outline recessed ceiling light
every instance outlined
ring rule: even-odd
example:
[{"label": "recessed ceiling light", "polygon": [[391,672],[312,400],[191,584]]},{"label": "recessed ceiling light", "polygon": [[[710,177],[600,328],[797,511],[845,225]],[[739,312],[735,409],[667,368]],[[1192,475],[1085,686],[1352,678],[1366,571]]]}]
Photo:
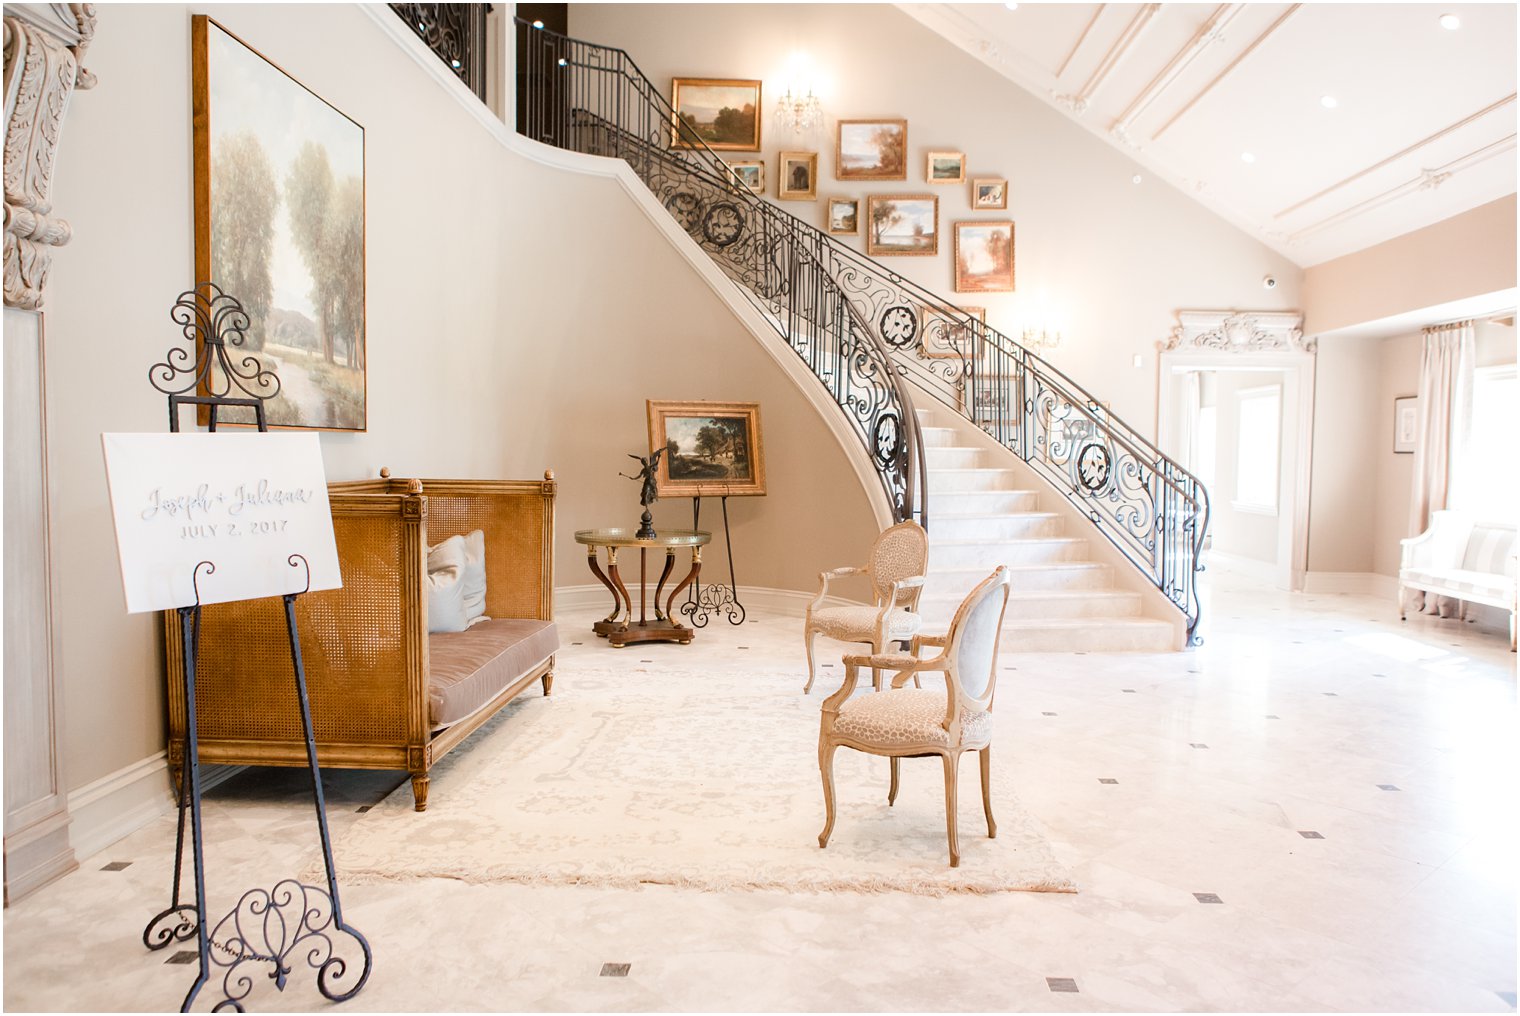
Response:
[{"label": "recessed ceiling light", "polygon": [[1460,28],[1461,22],[1459,18],[1453,14],[1443,14],[1439,19],[1439,23],[1445,30],[1454,31]]},{"label": "recessed ceiling light", "polygon": [[1016,2],[1005,2],[1004,4],[1005,8],[1011,11],[1017,10],[1019,4]]},{"label": "recessed ceiling light", "polygon": [[1323,95],[1320,100],[1320,104],[1327,109],[1335,109],[1338,105],[1338,101],[1334,96],[1328,95]]},{"label": "recessed ceiling light", "polygon": [[1253,163],[1257,160],[1253,153],[1249,152],[1243,152],[1241,155],[1241,160],[1246,163]]},{"label": "recessed ceiling light", "polygon": [[1132,183],[1137,185],[1142,183],[1143,177],[1139,174],[1135,174],[1132,178]]}]

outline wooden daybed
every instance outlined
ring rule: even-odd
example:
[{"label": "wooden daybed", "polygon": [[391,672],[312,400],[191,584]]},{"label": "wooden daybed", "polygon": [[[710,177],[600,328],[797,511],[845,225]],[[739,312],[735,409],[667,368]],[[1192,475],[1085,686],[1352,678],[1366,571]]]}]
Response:
[{"label": "wooden daybed", "polygon": [[[328,767],[407,770],[411,775],[416,811],[426,809],[430,767],[525,688],[538,681],[549,695],[558,640],[552,618],[555,481],[549,471],[542,481],[392,480],[382,471],[382,479],[333,483],[328,486],[343,588],[301,595],[295,602],[319,762]],[[199,757],[203,764],[306,765],[282,601],[271,598],[203,607],[197,679]],[[450,536],[478,529],[485,531],[487,581],[485,612],[491,619],[460,633],[427,634],[427,549]],[[177,786],[185,758],[184,669],[176,614],[165,614],[168,666],[169,764]]]}]

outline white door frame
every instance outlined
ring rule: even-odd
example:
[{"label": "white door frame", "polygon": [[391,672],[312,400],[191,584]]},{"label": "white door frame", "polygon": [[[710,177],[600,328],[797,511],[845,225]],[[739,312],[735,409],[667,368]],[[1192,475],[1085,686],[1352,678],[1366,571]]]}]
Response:
[{"label": "white door frame", "polygon": [[[1185,396],[1184,376],[1196,370],[1277,372],[1283,380],[1282,410],[1285,489],[1280,494],[1280,504],[1275,585],[1287,590],[1303,590],[1307,568],[1309,505],[1315,371],[1315,345],[1302,341],[1300,315],[1276,312],[1186,311],[1179,313],[1181,323],[1159,355],[1158,442],[1162,451],[1181,462]],[[1222,494],[1217,491],[1210,494],[1216,501]]]}]

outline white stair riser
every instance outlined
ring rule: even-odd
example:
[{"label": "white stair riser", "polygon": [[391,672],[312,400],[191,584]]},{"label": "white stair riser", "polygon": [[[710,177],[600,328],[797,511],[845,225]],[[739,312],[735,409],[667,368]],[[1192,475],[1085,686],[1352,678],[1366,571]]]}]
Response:
[{"label": "white stair riser", "polygon": [[1001,515],[962,517],[943,515],[930,519],[934,537],[951,540],[983,540],[990,541],[1064,536],[1065,519],[1056,514],[1005,514]]},{"label": "white stair riser", "polygon": [[[1091,591],[1112,591],[1112,571],[1109,566],[1083,562],[1056,562],[1011,570],[1011,587],[1015,592],[1026,593]],[[953,599],[957,603],[980,581],[991,573],[976,569],[935,572],[932,562],[925,584],[923,599]]]},{"label": "white stair riser", "polygon": [[[1035,595],[1010,598],[1006,618],[1011,621],[1028,621],[1042,619],[1100,619],[1136,618],[1140,616],[1141,602],[1138,594],[1120,592],[1089,590],[1086,595],[1042,596]],[[946,627],[961,602],[961,598],[936,596],[925,596],[920,605],[920,611],[931,631]]]},{"label": "white stair riser", "polygon": [[1019,490],[992,490],[988,491],[932,492],[929,499],[930,517],[930,529],[937,526],[939,517],[951,515],[976,514],[981,515],[1003,513],[1038,511],[1038,495],[1035,491]]},{"label": "white stair riser", "polygon": [[922,443],[926,451],[936,448],[954,446],[958,439],[957,432],[952,428],[922,427],[921,432]]},{"label": "white stair riser", "polygon": [[938,469],[953,469],[976,468],[984,465],[984,454],[981,449],[949,446],[943,447],[925,446],[925,464],[931,472]]},{"label": "white stair riser", "polygon": [[929,556],[932,566],[948,570],[959,569],[985,568],[989,573],[1000,565],[1019,566],[1061,561],[1083,560],[1087,552],[1087,541],[1083,539],[1046,539],[1026,542],[1012,543],[936,544],[931,540]]},{"label": "white stair riser", "polygon": [[1078,627],[1041,627],[1039,620],[1005,625],[1001,650],[1006,653],[1051,652],[1065,653],[1080,652],[1169,652],[1174,650],[1172,627],[1165,622],[1133,619],[1126,622],[1098,621]]},{"label": "white stair riser", "polygon": [[1014,490],[1018,488],[1015,474],[1009,470],[994,469],[934,470],[927,475],[930,494],[969,491]]}]

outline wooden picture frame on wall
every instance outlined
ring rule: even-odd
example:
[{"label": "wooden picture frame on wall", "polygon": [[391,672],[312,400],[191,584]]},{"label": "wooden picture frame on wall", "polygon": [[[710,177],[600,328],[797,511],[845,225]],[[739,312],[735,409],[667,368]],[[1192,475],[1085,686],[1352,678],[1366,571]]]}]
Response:
[{"label": "wooden picture frame on wall", "polygon": [[926,184],[946,184],[961,183],[965,181],[965,153],[957,151],[931,151],[926,153],[925,176]]},{"label": "wooden picture frame on wall", "polygon": [[1007,180],[1002,178],[972,178],[971,183],[971,209],[976,210],[1007,210]]},{"label": "wooden picture frame on wall", "polygon": [[1419,420],[1419,396],[1414,395],[1394,398],[1394,426],[1393,449],[1394,454],[1413,454],[1418,442]]},{"label": "wooden picture frame on wall", "polygon": [[860,235],[860,198],[830,198],[827,203],[826,232],[835,235]]},{"label": "wooden picture frame on wall", "polygon": [[[243,348],[228,353],[253,355],[280,378],[280,391],[265,404],[271,427],[359,431],[367,430],[365,129],[206,15],[192,17],[192,86],[194,198],[194,255],[196,280],[212,282],[240,302],[247,316]],[[199,394],[226,393],[227,379],[215,365]],[[283,252],[280,271],[275,271],[274,258]]]},{"label": "wooden picture frame on wall", "polygon": [[954,223],[954,288],[956,292],[1012,292],[1015,286],[1014,222],[1005,220],[960,222]]},{"label": "wooden picture frame on wall", "polygon": [[900,119],[854,119],[838,121],[836,131],[835,178],[841,180],[860,179],[907,180],[907,120]]},{"label": "wooden picture frame on wall", "polygon": [[766,165],[765,160],[732,160],[727,163],[737,180],[741,182],[743,186],[753,193],[763,194],[766,187],[765,173]]},{"label": "wooden picture frame on wall", "polygon": [[767,492],[758,402],[676,401],[646,400],[650,450],[664,448],[656,476],[656,489],[659,497],[742,496],[762,496]]},{"label": "wooden picture frame on wall", "polygon": [[699,148],[698,139],[709,149],[715,151],[760,151],[762,135],[762,81],[753,79],[678,78],[672,78],[672,146],[679,148]]},{"label": "wooden picture frame on wall", "polygon": [[934,195],[872,195],[867,196],[867,212],[865,220],[867,254],[872,256],[893,255],[916,256],[932,256],[938,254],[938,197]]},{"label": "wooden picture frame on wall", "polygon": [[817,200],[817,176],[818,152],[781,152],[778,156],[778,198],[784,200]]}]

